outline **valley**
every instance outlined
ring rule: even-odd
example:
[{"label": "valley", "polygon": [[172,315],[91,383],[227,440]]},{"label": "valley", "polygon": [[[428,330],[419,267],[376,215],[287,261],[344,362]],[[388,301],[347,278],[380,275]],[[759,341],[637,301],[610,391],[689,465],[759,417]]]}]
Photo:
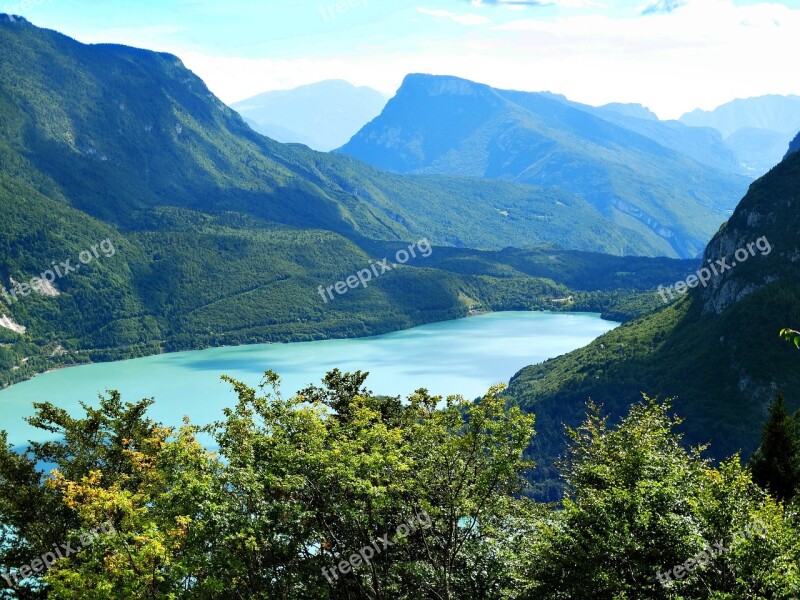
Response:
[{"label": "valley", "polygon": [[437,6],[352,1],[323,6],[285,0],[267,3],[155,2],[97,4],[21,1],[0,22],[0,599],[564,600],[575,598],[669,600],[788,599],[800,595],[800,92],[784,58],[795,51],[800,10],[782,1],[617,3],[442,0]]}]

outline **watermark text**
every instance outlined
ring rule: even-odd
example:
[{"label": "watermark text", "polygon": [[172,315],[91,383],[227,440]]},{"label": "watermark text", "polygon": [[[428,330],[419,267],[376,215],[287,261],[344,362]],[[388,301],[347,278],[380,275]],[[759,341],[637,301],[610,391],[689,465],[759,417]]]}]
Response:
[{"label": "watermark text", "polygon": [[724,257],[715,261],[708,259],[708,266],[704,266],[694,274],[689,276],[684,280],[676,282],[673,286],[664,287],[660,285],[657,290],[664,303],[668,303],[675,298],[673,291],[679,294],[685,294],[689,288],[694,288],[701,284],[705,288],[713,277],[718,276],[744,262],[750,257],[756,255],[755,249],[760,251],[761,256],[766,256],[771,253],[772,248],[766,236],[762,236],[755,241],[748,244],[744,247],[737,249],[734,255],[735,261],[728,263],[729,257]]}]

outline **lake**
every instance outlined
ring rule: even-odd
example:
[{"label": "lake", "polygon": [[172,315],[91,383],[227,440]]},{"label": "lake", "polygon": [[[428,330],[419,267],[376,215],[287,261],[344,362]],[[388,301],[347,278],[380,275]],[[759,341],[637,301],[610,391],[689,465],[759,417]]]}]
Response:
[{"label": "lake", "polygon": [[505,383],[521,368],[579,348],[618,325],[590,313],[500,312],[422,326],[375,337],[280,344],[261,344],[172,353],[122,361],[79,366],[50,372],[0,391],[0,428],[8,431],[11,445],[22,446],[30,439],[42,442],[48,435],[27,425],[22,418],[32,414],[32,402],[49,401],[76,416],[81,415],[79,401],[95,403],[98,395],[109,389],[120,390],[124,402],[149,397],[157,399],[149,414],[168,425],[179,425],[185,414],[196,424],[206,424],[222,417],[221,409],[236,401],[229,384],[219,381],[222,373],[256,386],[267,368],[280,374],[285,397],[313,383],[318,384],[326,372],[337,367],[343,371],[368,370],[367,388],[376,393],[403,397],[423,386],[436,395],[460,394],[468,398],[480,397],[492,384]]}]

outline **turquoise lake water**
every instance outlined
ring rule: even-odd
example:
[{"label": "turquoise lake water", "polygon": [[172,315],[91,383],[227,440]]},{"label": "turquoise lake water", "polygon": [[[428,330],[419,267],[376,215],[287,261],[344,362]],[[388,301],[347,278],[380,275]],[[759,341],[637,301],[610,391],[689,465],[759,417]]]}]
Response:
[{"label": "turquoise lake water", "polygon": [[43,441],[48,435],[27,425],[22,418],[32,415],[32,402],[49,401],[80,416],[79,401],[95,403],[98,395],[111,388],[121,391],[123,400],[132,401],[148,397],[157,399],[150,416],[166,424],[179,425],[184,414],[196,424],[206,424],[222,417],[221,409],[236,400],[228,384],[220,381],[222,373],[256,386],[267,368],[280,374],[285,397],[312,383],[318,384],[326,372],[337,367],[344,371],[368,371],[367,387],[375,393],[405,396],[422,386],[437,395],[460,394],[470,399],[481,395],[493,384],[506,383],[521,368],[576,349],[618,325],[591,313],[502,312],[427,325],[375,337],[282,344],[262,344],[173,353],[110,363],[93,364],[54,371],[0,391],[0,428],[9,431],[9,442],[18,447],[30,439]]}]

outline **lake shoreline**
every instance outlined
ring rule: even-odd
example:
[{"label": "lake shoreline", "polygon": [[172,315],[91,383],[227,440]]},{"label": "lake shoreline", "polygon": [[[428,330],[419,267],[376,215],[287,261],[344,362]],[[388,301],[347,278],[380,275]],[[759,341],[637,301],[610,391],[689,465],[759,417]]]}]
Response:
[{"label": "lake shoreline", "polygon": [[[559,314],[588,314],[597,315],[600,319],[614,323],[619,322],[605,317],[603,313],[577,310],[570,308],[559,310],[546,309],[522,310],[497,310],[483,309],[471,310],[461,316],[423,322],[406,327],[391,329],[374,333],[366,336],[340,337],[316,337],[312,339],[267,340],[236,344],[207,345],[201,344],[185,348],[175,349],[165,349],[166,340],[159,340],[157,348],[150,352],[144,348],[133,345],[102,349],[91,349],[84,352],[104,352],[120,354],[120,358],[111,358],[107,360],[80,360],[30,372],[26,375],[22,376],[8,384],[0,385],[0,392],[25,382],[50,373],[72,368],[95,364],[102,364],[175,353],[199,351],[219,348],[236,347],[265,344],[288,344],[332,340],[366,339],[382,335],[404,331],[420,326],[461,320],[491,314],[513,312],[548,313]],[[133,356],[122,357],[134,349]],[[79,358],[86,358],[85,354]],[[16,369],[22,368],[17,365]]]},{"label": "lake shoreline", "polygon": [[467,318],[453,319],[368,337],[267,344],[253,344],[162,353],[144,357],[80,365],[84,370],[69,368],[55,369],[0,391],[0,401],[18,434],[23,428],[14,421],[32,415],[32,402],[50,401],[69,410],[76,409],[81,401],[93,402],[109,389],[119,390],[127,401],[155,396],[162,414],[158,417],[162,422],[179,423],[186,410],[197,423],[197,412],[204,415],[208,406],[219,406],[229,400],[229,386],[220,386],[220,375],[225,374],[256,387],[266,370],[273,370],[281,376],[284,392],[291,393],[321,380],[325,373],[335,368],[352,372],[359,370],[371,372],[368,388],[380,393],[406,395],[418,387],[429,387],[433,392],[462,394],[466,397],[475,397],[498,383],[506,383],[521,368],[564,353],[584,345],[617,325],[599,318],[598,313],[569,313],[546,311],[500,311]]}]

